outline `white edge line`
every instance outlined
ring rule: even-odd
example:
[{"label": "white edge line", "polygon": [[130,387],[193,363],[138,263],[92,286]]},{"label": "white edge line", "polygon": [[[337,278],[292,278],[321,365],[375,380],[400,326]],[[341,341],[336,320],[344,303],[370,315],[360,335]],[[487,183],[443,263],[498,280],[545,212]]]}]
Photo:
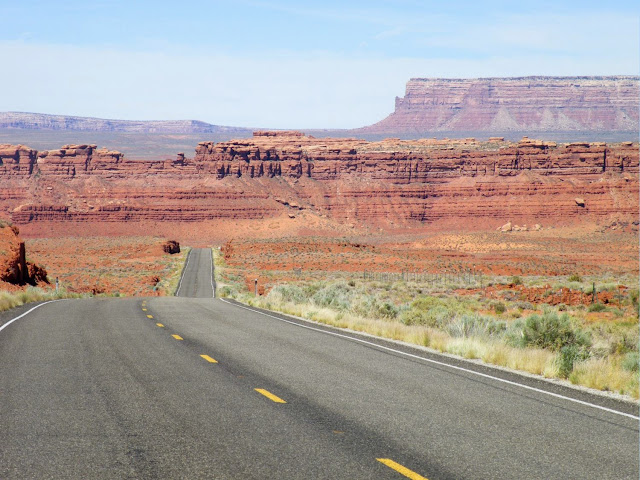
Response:
[{"label": "white edge line", "polygon": [[412,354],[357,338],[301,324],[287,320],[256,310],[221,299],[225,303],[273,318],[300,327],[347,339],[353,341],[373,346],[385,350],[434,364],[473,374],[479,376],[526,389],[583,405],[638,420],[637,416],[629,414],[605,407],[547,391],[523,384],[504,379],[472,370],[431,359]]},{"label": "white edge line", "polygon": [[57,302],[62,300],[50,300],[35,306],[29,310],[18,316],[9,321],[0,327],[0,331],[1,331],[17,320],[25,316],[38,308],[47,304]]},{"label": "white edge line", "polygon": [[191,254],[192,250],[194,249],[190,249],[187,256],[187,260],[182,272],[177,290],[176,291],[175,296],[179,296],[181,285],[183,278],[188,266]]},{"label": "white edge line", "polygon": [[212,298],[215,298],[214,276],[214,263],[213,252],[212,247],[209,249],[211,257],[211,278],[212,294]]}]

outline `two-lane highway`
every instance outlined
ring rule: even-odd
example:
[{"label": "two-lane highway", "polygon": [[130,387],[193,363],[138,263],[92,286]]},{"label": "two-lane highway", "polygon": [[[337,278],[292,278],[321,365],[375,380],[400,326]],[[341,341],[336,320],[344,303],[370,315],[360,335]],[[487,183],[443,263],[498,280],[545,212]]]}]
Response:
[{"label": "two-lane highway", "polygon": [[[631,415],[576,402],[432,362],[395,349],[362,342],[334,331],[325,332],[309,324],[300,325],[211,298],[74,299],[43,305],[0,331],[0,478],[127,478],[430,479],[550,479],[555,478],[638,479],[638,420]],[[191,262],[200,266],[196,271],[186,268],[182,286],[202,283],[212,275],[205,251],[192,251]],[[13,316],[2,314],[0,326]]]},{"label": "two-lane highway", "polygon": [[215,296],[215,283],[213,273],[213,261],[211,249],[195,248],[190,251],[177,289],[176,296],[182,297],[199,298],[211,298]]}]

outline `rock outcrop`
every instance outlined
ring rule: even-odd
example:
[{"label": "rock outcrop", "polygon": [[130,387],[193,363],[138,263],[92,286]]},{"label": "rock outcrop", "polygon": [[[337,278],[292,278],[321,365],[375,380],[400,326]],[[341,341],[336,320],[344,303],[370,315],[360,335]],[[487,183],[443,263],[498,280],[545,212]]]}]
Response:
[{"label": "rock outcrop", "polygon": [[173,240],[167,240],[162,246],[164,252],[168,254],[175,254],[180,253],[181,250],[178,242]]},{"label": "rock outcrop", "polygon": [[19,229],[14,226],[10,226],[5,222],[0,219],[0,281],[19,286],[28,285],[34,286],[39,284],[48,283],[46,270],[38,265],[26,261],[26,254],[25,243],[19,238]]},{"label": "rock outcrop", "polygon": [[637,135],[639,122],[639,96],[638,92],[640,76],[610,76],[606,77],[535,77],[456,79],[432,78],[413,78],[407,83],[405,97],[396,99],[395,111],[385,119],[371,126],[356,130],[362,134],[423,135],[432,132],[473,132],[502,135],[506,132],[628,132]]},{"label": "rock outcrop", "polygon": [[443,221],[494,228],[507,218],[518,225],[551,225],[557,222],[595,220],[613,216],[636,220],[638,209],[638,143],[627,142],[615,144],[595,143],[559,144],[525,138],[513,143],[497,137],[486,143],[472,139],[407,141],[391,139],[375,143],[356,139],[318,139],[295,132],[257,132],[252,139],[221,142],[200,142],[192,159],[180,153],[173,161],[130,161],[123,154],[91,145],[66,145],[57,150],[38,152],[23,146],[0,145],[0,211],[20,225],[46,224],[59,231],[69,224],[93,223],[116,233],[119,225],[141,222],[179,223],[261,219],[283,216],[295,222],[309,213],[348,224],[388,225],[393,223],[426,224]]}]

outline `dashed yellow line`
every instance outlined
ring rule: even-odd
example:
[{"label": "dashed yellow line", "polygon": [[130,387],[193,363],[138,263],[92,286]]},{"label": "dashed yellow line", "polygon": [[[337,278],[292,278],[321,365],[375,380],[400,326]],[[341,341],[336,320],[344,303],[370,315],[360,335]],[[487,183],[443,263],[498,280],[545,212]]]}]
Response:
[{"label": "dashed yellow line", "polygon": [[174,334],[172,334],[172,337],[177,340],[183,340],[183,339],[180,335]]},{"label": "dashed yellow line", "polygon": [[146,312],[147,310],[147,308],[141,308],[143,309],[141,310]]},{"label": "dashed yellow line", "polygon": [[153,316],[148,314],[147,317],[147,318],[152,319],[153,319]]},{"label": "dashed yellow line", "polygon": [[263,395],[271,400],[276,403],[287,403],[286,401],[271,393],[266,390],[257,388],[254,390]]},{"label": "dashed yellow line", "polygon": [[219,363],[216,360],[209,356],[205,354],[202,354],[201,357],[211,363]]},{"label": "dashed yellow line", "polygon": [[156,323],[157,326],[162,328],[165,326],[161,323]]},{"label": "dashed yellow line", "polygon": [[378,461],[408,478],[412,480],[428,480],[427,478],[422,476],[417,473],[390,459],[384,458],[377,458]]}]

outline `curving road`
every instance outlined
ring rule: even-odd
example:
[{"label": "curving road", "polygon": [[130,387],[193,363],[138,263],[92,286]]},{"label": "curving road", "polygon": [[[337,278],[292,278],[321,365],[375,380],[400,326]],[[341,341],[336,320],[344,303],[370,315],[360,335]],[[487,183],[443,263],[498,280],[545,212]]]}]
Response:
[{"label": "curving road", "polygon": [[[0,315],[0,478],[137,478],[418,479],[638,479],[638,408],[557,387],[550,393],[541,392],[542,383],[513,384],[519,377],[503,373],[500,380],[485,376],[490,370],[471,371],[464,362],[457,363],[422,351],[254,311],[215,298],[147,298],[66,300],[42,305],[14,322],[6,323],[31,306]],[[193,251],[180,294],[205,295],[198,287],[211,272],[205,251]]]}]

